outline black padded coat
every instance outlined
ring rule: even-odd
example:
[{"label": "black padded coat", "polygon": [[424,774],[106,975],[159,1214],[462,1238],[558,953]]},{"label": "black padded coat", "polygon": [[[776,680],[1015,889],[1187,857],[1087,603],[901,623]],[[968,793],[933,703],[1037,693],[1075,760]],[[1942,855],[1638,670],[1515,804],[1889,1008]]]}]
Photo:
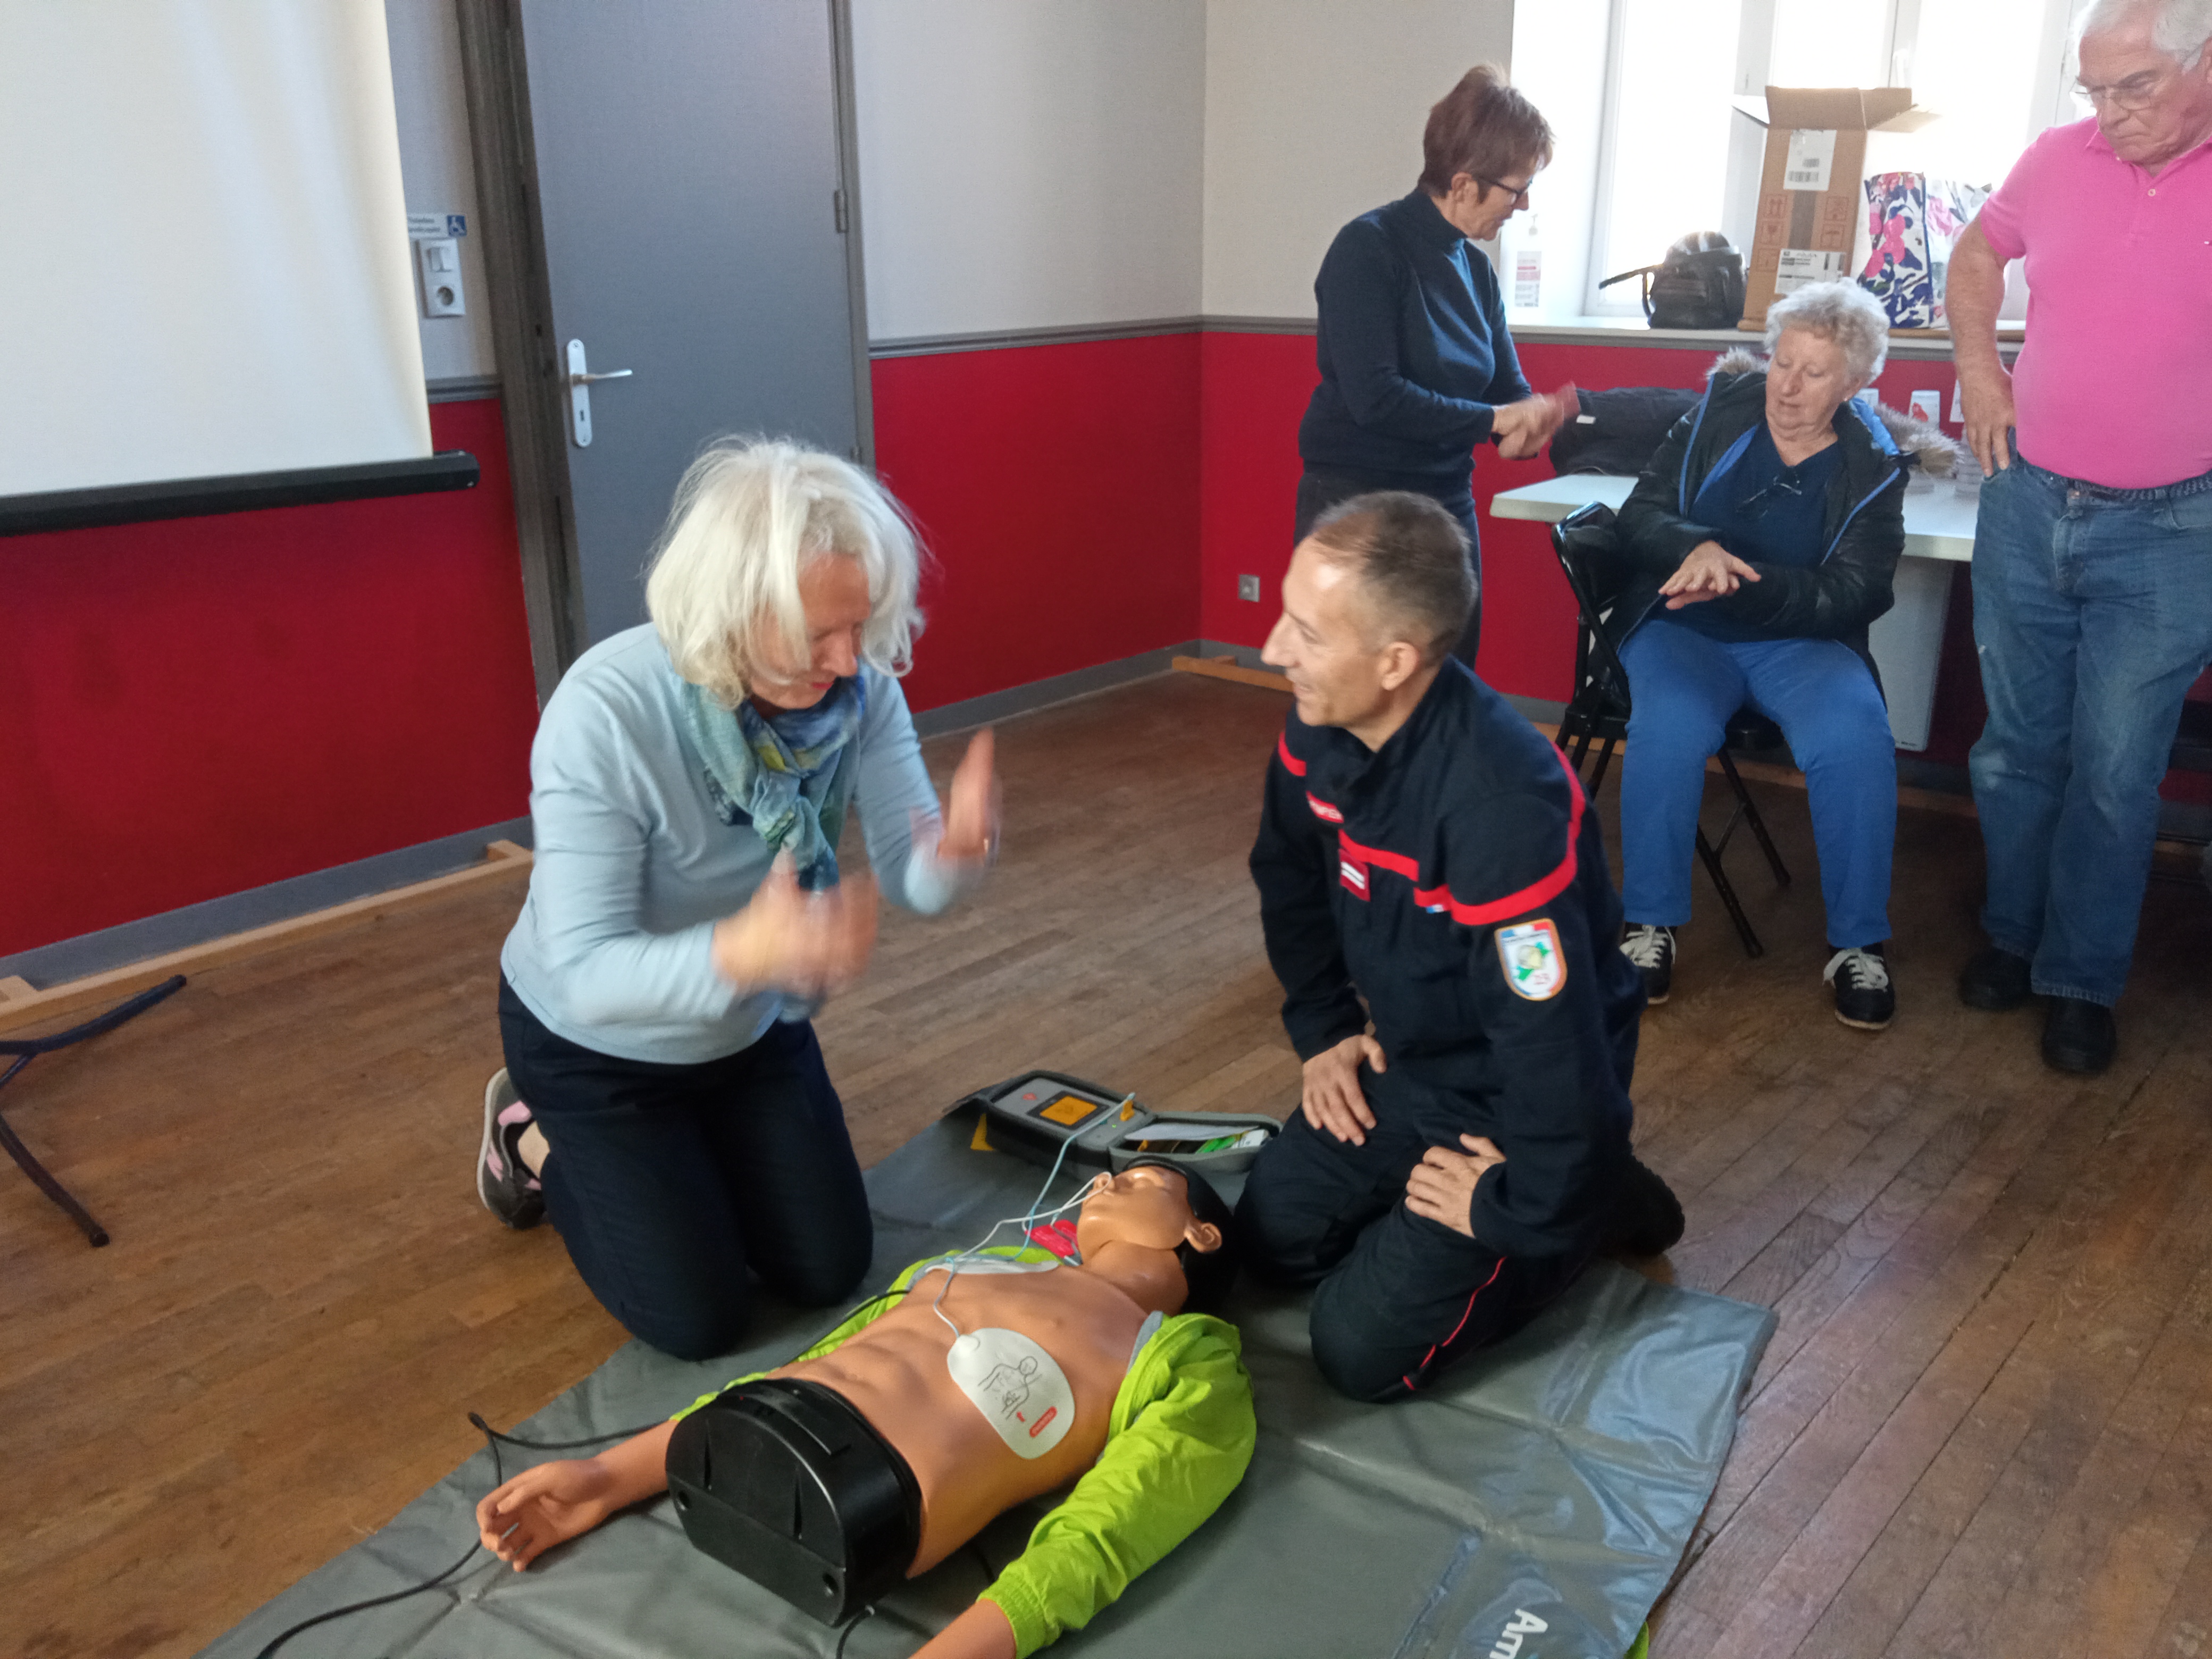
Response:
[{"label": "black padded coat", "polygon": [[[1841,641],[1874,667],[1868,648],[1868,626],[1892,607],[1893,575],[1904,544],[1903,505],[1907,465],[1881,421],[1856,402],[1845,402],[1832,419],[1843,454],[1826,490],[1823,559],[1809,568],[1751,562],[1762,580],[1741,584],[1732,595],[1702,602],[1767,638],[1826,638]],[[1606,630],[1617,647],[1653,611],[1661,586],[1698,544],[1717,537],[1691,517],[1692,507],[1715,469],[1733,465],[1765,417],[1765,372],[1715,374],[1701,402],[1674,425],[1615,519],[1626,579]]]}]

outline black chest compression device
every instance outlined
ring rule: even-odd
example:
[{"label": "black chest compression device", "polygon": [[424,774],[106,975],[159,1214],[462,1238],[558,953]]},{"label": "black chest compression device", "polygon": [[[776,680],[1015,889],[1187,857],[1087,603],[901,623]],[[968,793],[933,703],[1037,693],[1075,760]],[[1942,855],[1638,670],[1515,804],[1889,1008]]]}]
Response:
[{"label": "black chest compression device", "polygon": [[678,1422],[665,1456],[669,1485],[683,1528],[693,1545],[826,1625],[839,1625],[893,1589],[910,1567],[921,1540],[921,1492],[906,1462],[840,1395],[804,1380],[763,1378],[735,1385]]}]

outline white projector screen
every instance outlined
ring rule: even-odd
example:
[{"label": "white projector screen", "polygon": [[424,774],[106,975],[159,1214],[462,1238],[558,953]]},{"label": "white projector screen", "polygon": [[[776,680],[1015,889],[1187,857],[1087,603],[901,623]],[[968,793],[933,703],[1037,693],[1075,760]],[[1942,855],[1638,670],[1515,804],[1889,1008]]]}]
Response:
[{"label": "white projector screen", "polygon": [[0,316],[8,319],[9,388],[0,413],[0,496],[419,459],[431,453],[382,0],[0,0]]}]

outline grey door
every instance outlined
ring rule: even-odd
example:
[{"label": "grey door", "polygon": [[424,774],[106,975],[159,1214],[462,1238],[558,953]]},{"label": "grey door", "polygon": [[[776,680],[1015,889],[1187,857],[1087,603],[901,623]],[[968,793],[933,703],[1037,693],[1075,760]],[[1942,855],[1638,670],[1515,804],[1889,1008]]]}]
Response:
[{"label": "grey door", "polygon": [[[538,367],[558,391],[542,404],[557,420],[537,434],[564,507],[575,592],[568,609],[588,645],[644,619],[641,571],[683,470],[708,440],[728,433],[790,435],[857,459],[865,455],[864,341],[858,343],[841,162],[840,77],[829,0],[515,0],[536,223],[541,244]],[[568,342],[581,342],[592,373],[631,372],[589,386],[591,443],[580,447],[568,414]]]}]

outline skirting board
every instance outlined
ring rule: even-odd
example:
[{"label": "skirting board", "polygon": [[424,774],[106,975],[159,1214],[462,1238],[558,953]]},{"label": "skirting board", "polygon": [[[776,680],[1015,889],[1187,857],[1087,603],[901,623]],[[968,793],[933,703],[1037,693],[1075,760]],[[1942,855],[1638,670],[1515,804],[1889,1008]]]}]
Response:
[{"label": "skirting board", "polygon": [[444,897],[458,888],[526,874],[533,860],[530,850],[503,838],[486,845],[480,862],[429,879],[365,896],[40,989],[19,976],[0,976],[0,1032],[124,998],[178,974],[190,974],[309,939],[344,927]]},{"label": "skirting board", "polygon": [[0,956],[0,982],[18,979],[37,988],[51,988],[301,918],[477,866],[491,842],[510,842],[526,849],[532,841],[530,819],[522,817],[206,901],[9,956]]},{"label": "skirting board", "polygon": [[1202,647],[1203,641],[1187,641],[917,713],[913,718],[918,734],[926,738],[972,728],[1169,672],[1178,659]]}]

